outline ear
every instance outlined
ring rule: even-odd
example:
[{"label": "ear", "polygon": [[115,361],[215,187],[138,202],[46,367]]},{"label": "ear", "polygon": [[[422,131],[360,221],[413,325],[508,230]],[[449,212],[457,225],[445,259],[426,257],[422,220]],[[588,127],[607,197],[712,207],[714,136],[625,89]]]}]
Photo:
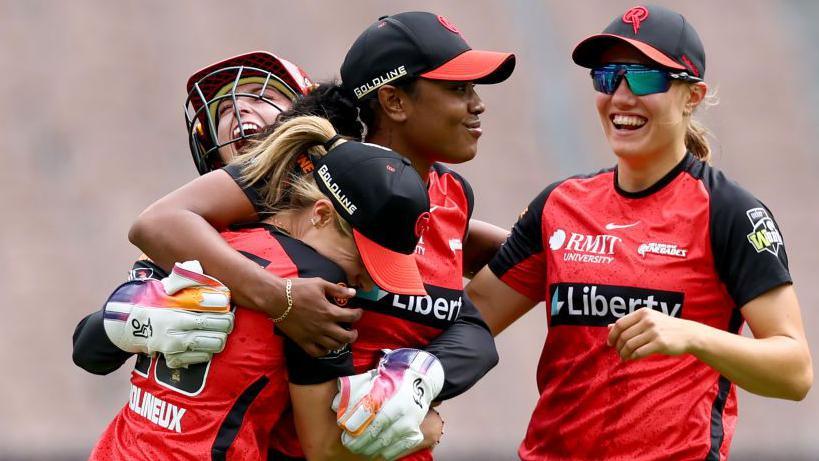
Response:
[{"label": "ear", "polygon": [[321,228],[333,222],[336,212],[332,204],[329,199],[321,199],[315,202],[310,212],[310,221],[313,226],[317,228]]},{"label": "ear", "polygon": [[384,115],[391,120],[398,123],[402,123],[407,119],[408,99],[406,93],[391,85],[382,85],[377,91],[377,97]]},{"label": "ear", "polygon": [[706,96],[708,91],[708,85],[704,82],[697,82],[688,86],[689,91],[687,100],[685,104],[685,112],[692,113],[695,108],[703,101]]}]

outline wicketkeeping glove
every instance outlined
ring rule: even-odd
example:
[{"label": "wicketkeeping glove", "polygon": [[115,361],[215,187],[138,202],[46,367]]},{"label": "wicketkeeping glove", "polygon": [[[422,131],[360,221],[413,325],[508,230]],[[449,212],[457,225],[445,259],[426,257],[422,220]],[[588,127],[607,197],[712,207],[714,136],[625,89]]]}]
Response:
[{"label": "wicketkeeping glove", "polygon": [[438,358],[422,350],[404,348],[391,351],[386,350],[376,369],[357,375],[338,378],[339,392],[333,400],[332,408],[337,414],[337,423],[343,430],[342,443],[352,452],[369,456],[380,455],[390,461],[424,441],[420,426],[428,411],[430,404],[442,389],[444,378],[444,370]]},{"label": "wicketkeeping glove", "polygon": [[104,326],[108,337],[116,346],[126,352],[152,354],[157,352],[165,354],[168,366],[174,368],[209,361],[213,353],[221,352],[226,344],[227,334],[232,332],[234,317],[230,309],[230,292],[223,284],[214,278],[202,274],[202,269],[197,261],[189,261],[182,264],[177,263],[169,276],[161,280],[149,279],[132,280],[121,285],[111,294],[104,307]]}]

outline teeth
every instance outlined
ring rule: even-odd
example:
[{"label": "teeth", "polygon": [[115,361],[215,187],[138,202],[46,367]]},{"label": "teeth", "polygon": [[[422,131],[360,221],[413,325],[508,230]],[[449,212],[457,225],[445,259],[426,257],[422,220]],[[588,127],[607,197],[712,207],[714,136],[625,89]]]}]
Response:
[{"label": "teeth", "polygon": [[646,123],[646,119],[642,117],[637,116],[619,115],[613,115],[612,122],[617,125],[633,126],[638,127],[643,125]]},{"label": "teeth", "polygon": [[243,129],[246,136],[251,135],[259,131],[260,131],[260,127],[254,123],[248,122],[246,123],[242,123],[240,128],[238,125],[233,132],[233,138],[240,136]]}]

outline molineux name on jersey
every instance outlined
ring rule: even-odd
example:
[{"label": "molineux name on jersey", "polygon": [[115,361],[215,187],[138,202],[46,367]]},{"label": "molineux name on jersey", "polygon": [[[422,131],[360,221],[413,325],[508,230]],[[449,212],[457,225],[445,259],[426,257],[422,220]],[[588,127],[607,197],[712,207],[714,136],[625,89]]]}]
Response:
[{"label": "molineux name on jersey", "polygon": [[145,418],[151,422],[161,427],[178,433],[182,433],[181,424],[182,418],[187,410],[160,399],[136,386],[132,384],[128,406],[133,412]]},{"label": "molineux name on jersey", "polygon": [[681,318],[684,299],[684,293],[631,287],[591,284],[560,283],[550,285],[551,303],[551,325],[605,326],[638,309],[645,308],[656,310],[673,317]]},{"label": "molineux name on jersey", "polygon": [[556,252],[563,249],[563,260],[567,261],[602,264],[611,264],[614,260],[615,249],[617,243],[623,241],[619,237],[606,234],[593,235],[583,234],[572,232],[570,236],[562,229],[556,229],[549,239],[549,245],[550,249]]}]

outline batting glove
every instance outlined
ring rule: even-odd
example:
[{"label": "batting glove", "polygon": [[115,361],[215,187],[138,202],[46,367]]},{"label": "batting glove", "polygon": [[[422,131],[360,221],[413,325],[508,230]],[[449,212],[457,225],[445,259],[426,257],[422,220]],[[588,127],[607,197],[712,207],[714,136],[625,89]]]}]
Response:
[{"label": "batting glove", "polygon": [[391,351],[386,350],[376,369],[357,375],[338,378],[339,392],[334,399],[332,406],[337,415],[337,423],[343,430],[342,443],[352,452],[368,456],[379,454],[388,460],[392,460],[420,444],[424,439],[420,426],[428,411],[430,404],[442,389],[444,378],[444,370],[439,360],[433,355],[421,350],[404,348]]},{"label": "batting glove", "polygon": [[150,354],[164,353],[169,367],[176,368],[209,361],[213,353],[222,352],[226,343],[227,335],[233,330],[234,316],[230,309],[230,292],[221,282],[202,273],[202,269],[197,261],[189,261],[182,264],[177,263],[169,276],[161,280],[149,279],[132,280],[119,286],[108,299],[104,308],[104,325],[108,338],[119,348],[126,352]]}]

